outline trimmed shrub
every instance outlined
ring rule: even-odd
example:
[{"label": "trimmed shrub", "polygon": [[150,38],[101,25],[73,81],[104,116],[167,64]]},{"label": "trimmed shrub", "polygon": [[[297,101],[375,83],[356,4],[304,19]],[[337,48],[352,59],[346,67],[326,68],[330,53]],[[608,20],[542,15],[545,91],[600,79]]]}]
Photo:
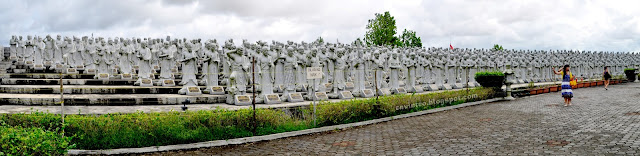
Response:
[{"label": "trimmed shrub", "polygon": [[635,69],[633,68],[628,68],[624,69],[624,72],[626,76],[629,81],[635,81],[637,77],[635,73]]},{"label": "trimmed shrub", "polygon": [[505,77],[503,73],[499,71],[482,71],[484,72],[479,72],[475,73],[475,79],[481,86],[489,88],[497,88],[502,87]]},{"label": "trimmed shrub", "polygon": [[74,147],[71,143],[71,137],[62,137],[61,134],[53,131],[47,131],[41,128],[31,127],[24,128],[20,126],[16,126],[14,127],[2,124],[0,127],[0,155],[62,155],[66,154],[68,150]]}]

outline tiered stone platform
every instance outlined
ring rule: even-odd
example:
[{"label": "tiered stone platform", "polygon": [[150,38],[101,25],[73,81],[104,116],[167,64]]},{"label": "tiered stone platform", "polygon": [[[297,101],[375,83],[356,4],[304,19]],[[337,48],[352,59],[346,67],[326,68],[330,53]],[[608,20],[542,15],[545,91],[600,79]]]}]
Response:
[{"label": "tiered stone platform", "polygon": [[[8,61],[4,61],[0,63],[2,78],[0,85],[0,103],[3,105],[26,105],[49,106],[60,105],[60,83],[62,82],[62,87],[63,97],[65,105],[107,105],[112,106],[135,105],[173,105],[182,104],[187,101],[190,103],[225,103],[225,96],[204,94],[196,96],[181,95],[177,94],[182,86],[168,87],[157,86],[149,87],[134,86],[135,80],[122,80],[118,79],[102,80],[92,79],[93,75],[86,74],[72,75],[66,75],[60,80],[60,74],[48,71],[37,72],[14,65]],[[204,85],[200,89],[205,90]],[[181,82],[177,79],[176,83]]]}]

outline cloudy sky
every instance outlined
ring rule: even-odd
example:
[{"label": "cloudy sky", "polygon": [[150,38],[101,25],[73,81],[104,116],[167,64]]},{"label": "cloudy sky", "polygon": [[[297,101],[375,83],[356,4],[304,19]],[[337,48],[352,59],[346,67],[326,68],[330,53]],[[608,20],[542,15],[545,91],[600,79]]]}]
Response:
[{"label": "cloudy sky", "polygon": [[349,43],[364,36],[367,20],[373,18],[375,13],[389,12],[395,17],[399,33],[404,29],[415,30],[426,47],[448,47],[450,39],[454,47],[465,48],[491,48],[493,44],[500,44],[509,49],[568,49],[610,51],[640,51],[640,1],[634,0],[622,1],[538,0],[505,1],[495,0],[435,0],[431,1],[411,0],[261,0],[166,0],[162,1],[146,0],[0,0],[0,44],[7,46],[11,35],[39,35],[54,34],[83,36],[88,35],[111,37],[164,37],[169,35],[175,38],[197,38],[225,40],[229,38],[236,40],[247,39],[251,41],[263,40],[292,41],[312,41],[321,36],[327,41]]}]

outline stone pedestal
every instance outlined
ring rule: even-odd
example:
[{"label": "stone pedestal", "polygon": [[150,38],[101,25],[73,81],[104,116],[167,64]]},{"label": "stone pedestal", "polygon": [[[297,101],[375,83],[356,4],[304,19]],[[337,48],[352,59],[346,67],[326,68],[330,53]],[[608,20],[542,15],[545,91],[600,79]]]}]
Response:
[{"label": "stone pedestal", "polygon": [[[96,74],[96,70],[94,69],[85,69],[83,72],[83,74]],[[122,80],[122,77],[121,78]]]},{"label": "stone pedestal", "polygon": [[392,94],[389,88],[379,88],[377,94],[380,95],[385,96],[390,95]]},{"label": "stone pedestal", "polygon": [[161,79],[160,82],[161,82],[161,86],[166,87],[176,86],[175,85],[175,81],[172,79]]},{"label": "stone pedestal", "polygon": [[252,103],[252,98],[250,96],[246,95],[235,95],[234,100],[234,105],[251,105]]},{"label": "stone pedestal", "polygon": [[416,86],[412,87],[412,89],[408,92],[415,93],[420,93],[424,92],[424,91],[422,86]]},{"label": "stone pedestal", "polygon": [[362,89],[361,92],[361,97],[366,98],[372,97],[374,96],[374,92],[370,89]]},{"label": "stone pedestal", "polygon": [[222,86],[211,86],[213,87],[209,87],[208,90],[209,90],[209,94],[214,95],[223,95],[225,94],[224,89]]},{"label": "stone pedestal", "polygon": [[354,97],[350,91],[342,91],[340,92],[339,93],[339,98],[342,99],[353,99]]},{"label": "stone pedestal", "polygon": [[267,104],[278,104],[282,102],[278,94],[265,94],[263,98],[264,98],[264,103]]},{"label": "stone pedestal", "polygon": [[392,90],[393,94],[405,94],[407,93],[405,89],[406,88],[400,87],[396,88],[393,88]]},{"label": "stone pedestal", "polygon": [[288,102],[300,102],[304,101],[303,97],[301,93],[289,93],[285,95],[286,98]]},{"label": "stone pedestal", "polygon": [[195,86],[191,86],[193,87],[188,87],[187,90],[186,95],[201,95],[202,93],[199,87]]},{"label": "stone pedestal", "polygon": [[434,84],[429,84],[428,87],[429,91],[435,91],[440,90],[440,86],[439,88],[438,85]]},{"label": "stone pedestal", "polygon": [[44,65],[42,64],[35,64],[33,68],[35,70],[40,71],[45,69]]},{"label": "stone pedestal", "polygon": [[127,80],[132,80],[133,78],[132,74],[124,73],[126,74],[120,74],[121,78],[120,76],[120,79]]},{"label": "stone pedestal", "polygon": [[463,84],[461,83],[454,83],[452,87],[454,89],[460,89],[464,88]]},{"label": "stone pedestal", "polygon": [[99,73],[97,76],[98,79],[101,80],[109,80],[109,74],[107,73]]},{"label": "stone pedestal", "polygon": [[153,85],[152,80],[150,79],[141,79],[140,82],[140,86],[145,87],[152,87]]},{"label": "stone pedestal", "polygon": [[315,92],[314,95],[315,100],[318,101],[324,101],[329,99],[328,95],[324,92]]},{"label": "stone pedestal", "polygon": [[443,90],[452,90],[453,89],[451,85],[447,84],[443,84],[442,89]]},{"label": "stone pedestal", "polygon": [[78,71],[74,68],[66,68],[65,72],[63,73],[67,74],[71,74],[76,75],[78,74]]},{"label": "stone pedestal", "polygon": [[352,90],[354,87],[355,86],[354,83],[350,82],[345,82],[345,90]]}]

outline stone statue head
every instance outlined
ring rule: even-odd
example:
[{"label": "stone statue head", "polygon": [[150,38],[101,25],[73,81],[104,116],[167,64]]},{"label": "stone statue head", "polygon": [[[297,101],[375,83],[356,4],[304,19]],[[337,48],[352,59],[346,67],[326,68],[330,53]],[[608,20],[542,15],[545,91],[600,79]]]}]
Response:
[{"label": "stone statue head", "polygon": [[292,47],[288,47],[287,50],[287,55],[291,57],[291,55],[292,57],[294,53],[294,49]]}]

